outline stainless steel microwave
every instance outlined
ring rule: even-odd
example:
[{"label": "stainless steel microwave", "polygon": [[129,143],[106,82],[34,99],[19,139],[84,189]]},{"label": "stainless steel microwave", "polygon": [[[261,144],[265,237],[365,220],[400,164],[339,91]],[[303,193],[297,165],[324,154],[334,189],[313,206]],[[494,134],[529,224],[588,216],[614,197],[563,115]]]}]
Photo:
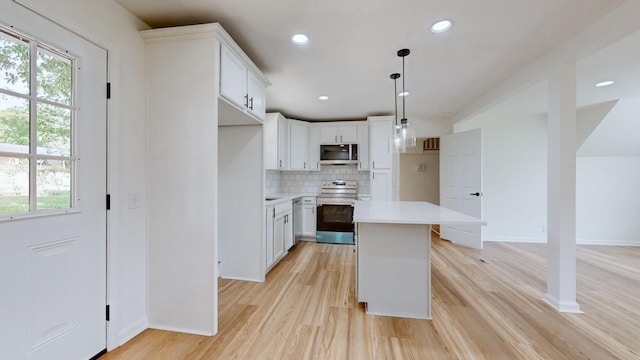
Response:
[{"label": "stainless steel microwave", "polygon": [[333,144],[331,145],[320,145],[320,163],[324,165],[358,165],[358,144]]}]

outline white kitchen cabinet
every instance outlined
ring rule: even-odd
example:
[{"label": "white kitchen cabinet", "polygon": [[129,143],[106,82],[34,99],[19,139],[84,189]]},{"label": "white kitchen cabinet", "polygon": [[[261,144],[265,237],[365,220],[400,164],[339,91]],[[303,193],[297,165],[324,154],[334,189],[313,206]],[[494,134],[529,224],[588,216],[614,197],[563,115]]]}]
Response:
[{"label": "white kitchen cabinet", "polygon": [[392,201],[392,170],[383,169],[385,170],[371,170],[370,181],[371,200],[378,201]]},{"label": "white kitchen cabinet", "polygon": [[265,211],[266,229],[266,242],[265,246],[266,252],[265,265],[265,272],[271,268],[286,255],[287,251],[293,246],[293,210],[291,201],[287,201],[273,206],[267,206]]},{"label": "white kitchen cabinet", "polygon": [[368,117],[369,128],[370,184],[371,200],[378,201],[389,201],[397,199],[394,190],[397,183],[397,155],[392,154],[389,143],[393,125],[393,117],[387,116]]},{"label": "white kitchen cabinet", "polygon": [[275,208],[272,206],[265,206],[265,249],[266,253],[264,270],[265,272],[274,265],[274,228]]},{"label": "white kitchen cabinet", "polygon": [[290,165],[289,170],[308,170],[308,154],[309,132],[309,125],[307,122],[289,119],[289,132],[290,138],[289,145]]},{"label": "white kitchen cabinet", "polygon": [[264,165],[267,170],[289,170],[289,120],[279,113],[267,113],[263,128],[264,136],[263,150],[264,158]]},{"label": "white kitchen cabinet", "polygon": [[358,159],[358,171],[368,171],[370,167],[369,162],[369,126],[367,125],[358,125],[357,128]]},{"label": "white kitchen cabinet", "polygon": [[315,239],[316,235],[316,197],[304,197],[302,201],[302,224],[301,233],[302,237]]},{"label": "white kitchen cabinet", "polygon": [[259,119],[264,120],[266,115],[266,88],[262,85],[260,81],[252,72],[248,72],[247,86],[248,100],[248,111]]},{"label": "white kitchen cabinet", "polygon": [[389,143],[392,130],[392,119],[378,119],[374,120],[369,120],[369,134],[370,164],[370,170],[379,169],[391,169],[392,165],[392,156]]},{"label": "white kitchen cabinet", "polygon": [[262,83],[252,72],[239,57],[234,54],[232,50],[223,45],[221,50],[220,65],[221,63],[220,90],[222,96],[243,110],[253,115],[261,120],[265,120],[265,88]]},{"label": "white kitchen cabinet", "polygon": [[273,249],[274,264],[272,266],[284,256],[285,252],[285,236],[286,216],[285,214],[281,214],[276,216],[274,220]]},{"label": "white kitchen cabinet", "polygon": [[320,137],[321,143],[326,144],[336,144],[357,143],[357,126],[352,124],[336,124],[334,125],[326,125],[321,127],[321,132]]},{"label": "white kitchen cabinet", "polygon": [[310,123],[309,130],[308,157],[309,170],[316,171],[321,171],[320,160],[320,132],[321,128]]},{"label": "white kitchen cabinet", "polygon": [[278,214],[277,212],[274,224],[274,259],[280,260],[294,244],[293,231],[293,212],[290,202],[289,207],[285,212]]}]

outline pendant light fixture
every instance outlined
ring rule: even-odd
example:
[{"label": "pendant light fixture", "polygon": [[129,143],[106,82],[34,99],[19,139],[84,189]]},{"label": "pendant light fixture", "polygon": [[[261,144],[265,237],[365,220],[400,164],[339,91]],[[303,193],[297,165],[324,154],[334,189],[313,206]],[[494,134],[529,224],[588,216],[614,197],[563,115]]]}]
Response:
[{"label": "pendant light fixture", "polygon": [[[416,135],[414,126],[408,122],[405,112],[405,100],[406,96],[402,96],[402,116],[400,125],[397,124],[397,109],[396,112],[396,125],[394,126],[393,137],[394,151],[399,152],[405,152],[409,148],[416,147]],[[410,49],[402,49],[397,51],[397,55],[402,58],[402,93],[406,95],[405,84],[405,57],[410,54]],[[397,105],[397,89],[394,95]],[[395,74],[391,74],[394,81],[397,77],[393,78]]]}]

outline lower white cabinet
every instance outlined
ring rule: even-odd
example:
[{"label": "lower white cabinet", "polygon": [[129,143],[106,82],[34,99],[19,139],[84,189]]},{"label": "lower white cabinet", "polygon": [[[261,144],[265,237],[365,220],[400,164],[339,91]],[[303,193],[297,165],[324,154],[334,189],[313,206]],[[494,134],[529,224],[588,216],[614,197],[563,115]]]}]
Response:
[{"label": "lower white cabinet", "polygon": [[266,242],[265,247],[266,251],[265,266],[265,271],[267,271],[283,258],[287,252],[293,245],[293,222],[292,203],[289,201],[271,206],[267,206],[265,211],[266,221],[266,234],[265,238]]},{"label": "lower white cabinet", "polygon": [[392,201],[392,174],[391,170],[371,170],[370,177],[371,200],[380,201]]},{"label": "lower white cabinet", "polygon": [[301,235],[304,237],[311,238],[315,239],[316,235],[316,197],[304,197],[302,200],[302,222]]},{"label": "lower white cabinet", "polygon": [[265,264],[265,273],[274,263],[274,230],[273,232],[274,224],[274,218],[275,210],[274,206],[266,206],[265,211],[265,222],[266,226],[265,237],[266,246],[265,247],[266,251]]}]

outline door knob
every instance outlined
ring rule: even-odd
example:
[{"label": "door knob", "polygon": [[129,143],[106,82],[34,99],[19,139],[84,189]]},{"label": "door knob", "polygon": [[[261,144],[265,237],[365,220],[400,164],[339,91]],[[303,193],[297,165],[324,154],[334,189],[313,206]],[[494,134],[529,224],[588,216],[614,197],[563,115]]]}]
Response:
[{"label": "door knob", "polygon": [[482,194],[479,192],[474,193],[468,194],[474,196],[478,196],[478,197]]}]

